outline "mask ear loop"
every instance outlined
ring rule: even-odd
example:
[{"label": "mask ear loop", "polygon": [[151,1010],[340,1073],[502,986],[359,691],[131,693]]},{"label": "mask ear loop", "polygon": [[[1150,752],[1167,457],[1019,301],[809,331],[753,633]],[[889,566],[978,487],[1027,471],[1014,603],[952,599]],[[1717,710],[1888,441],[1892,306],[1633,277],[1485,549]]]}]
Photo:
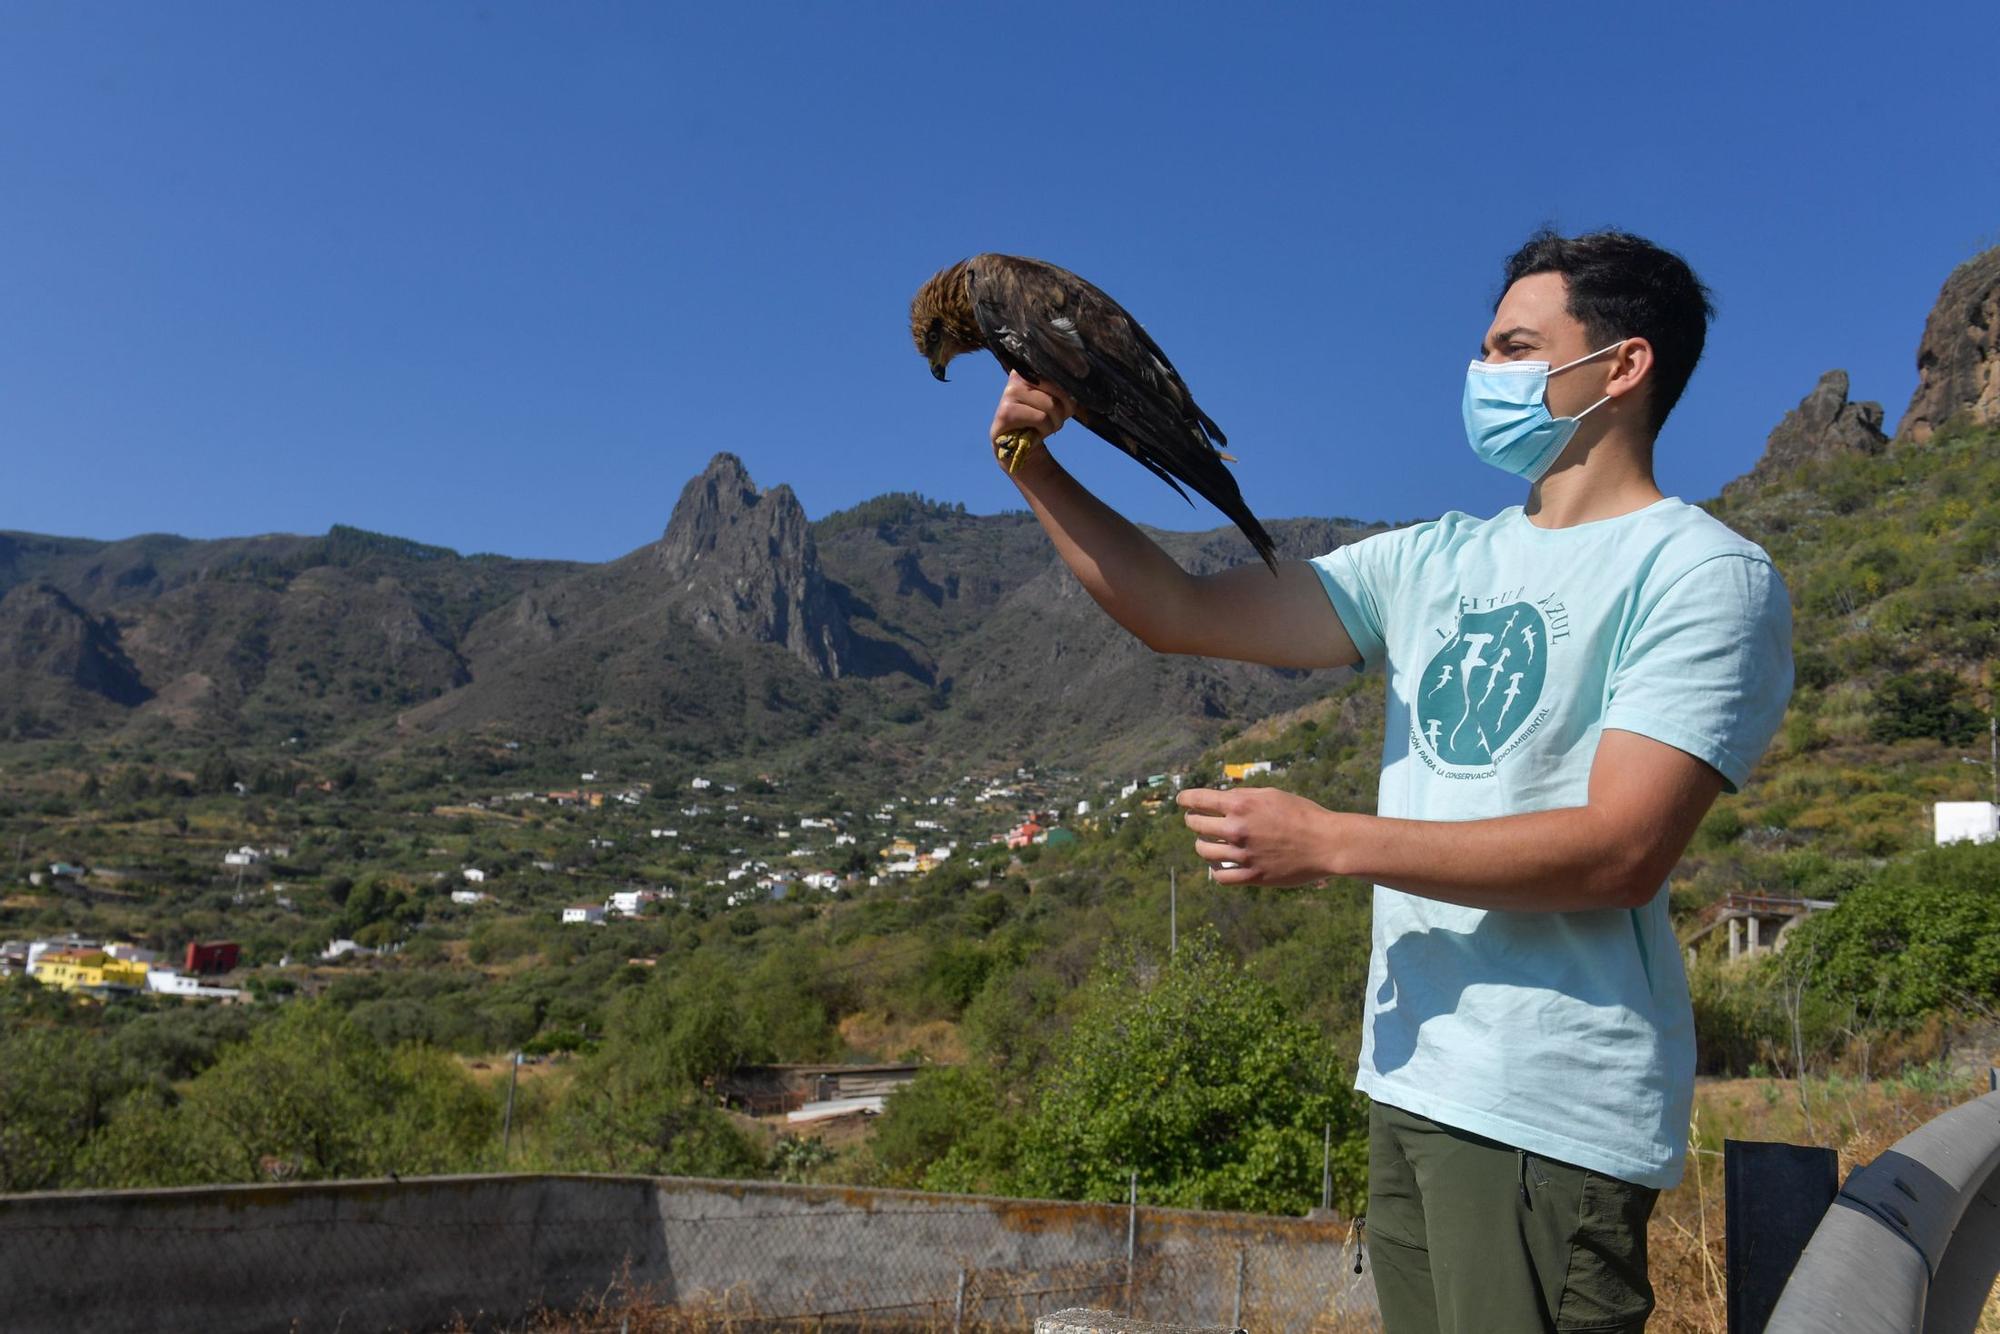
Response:
[{"label": "mask ear loop", "polygon": [[1554,368],[1547,373],[1552,375],[1594,359],[1621,346],[1626,339],[1619,339],[1612,344],[1558,367]]},{"label": "mask ear loop", "polygon": [[[1621,346],[1626,339],[1620,339],[1607,346],[1548,372],[1550,376],[1596,358]],[[1582,419],[1610,400],[1612,396],[1607,394],[1589,407],[1568,420],[1580,423]]]},{"label": "mask ear loop", "polygon": [[1580,422],[1585,417],[1610,400],[1612,396],[1606,395],[1590,406],[1570,419],[1574,422]]}]

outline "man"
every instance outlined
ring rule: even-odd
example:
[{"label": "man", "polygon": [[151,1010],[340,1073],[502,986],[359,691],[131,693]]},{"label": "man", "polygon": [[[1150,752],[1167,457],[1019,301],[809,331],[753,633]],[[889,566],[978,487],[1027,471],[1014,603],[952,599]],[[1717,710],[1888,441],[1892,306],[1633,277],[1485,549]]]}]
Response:
[{"label": "man", "polygon": [[[1455,513],[1302,561],[1194,577],[1037,451],[1012,476],[1069,567],[1106,611],[1153,649],[1301,668],[1356,665],[1386,672],[1387,722],[1377,816],[1335,812],[1277,789],[1188,790],[1177,798],[1216,881],[1292,886],[1341,875],[1375,882],[1373,944],[1357,1086],[1372,1098],[1368,1243],[1388,1331],[1639,1330],[1652,1309],[1644,1231],[1658,1193],[1681,1175],[1694,1071],[1692,1013],[1663,883],[1717,793],[1742,783],[1778,724],[1791,689],[1789,596],[1766,554],[1699,510],[1661,495],[1652,473],[1653,442],[1699,360],[1711,311],[1706,290],[1680,258],[1632,235],[1606,231],[1567,239],[1544,230],[1507,260],[1505,289],[1466,382],[1463,414],[1474,454],[1530,483],[1525,503],[1485,520]],[[1003,394],[991,430],[1058,431],[1070,405],[1014,377]]]}]

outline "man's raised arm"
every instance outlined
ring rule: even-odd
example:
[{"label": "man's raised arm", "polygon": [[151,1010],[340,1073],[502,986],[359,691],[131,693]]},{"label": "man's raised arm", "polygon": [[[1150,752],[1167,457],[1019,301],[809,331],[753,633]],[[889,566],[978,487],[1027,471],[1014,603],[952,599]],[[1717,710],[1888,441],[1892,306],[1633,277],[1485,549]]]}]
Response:
[{"label": "man's raised arm", "polygon": [[[1083,488],[1043,447],[1026,452],[1011,476],[1067,566],[1099,605],[1129,632],[1155,651],[1234,659],[1290,668],[1352,666],[1360,656],[1309,565],[1298,560],[1280,561],[1275,579],[1265,565],[1248,563],[1207,577],[1189,574],[1150,538]],[[1030,429],[1046,437],[1059,430],[1072,411],[1068,402],[1012,374],[994,416],[990,436]]]}]

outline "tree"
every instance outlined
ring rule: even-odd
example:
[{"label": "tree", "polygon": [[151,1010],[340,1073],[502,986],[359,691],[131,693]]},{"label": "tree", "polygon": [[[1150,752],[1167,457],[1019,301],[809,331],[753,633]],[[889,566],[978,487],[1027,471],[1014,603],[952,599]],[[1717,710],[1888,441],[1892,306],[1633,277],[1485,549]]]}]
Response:
[{"label": "tree", "polygon": [[52,1189],[76,1185],[77,1161],[87,1139],[110,1119],[114,1102],[129,1086],[100,1037],[37,1027],[0,1035],[0,1194]]},{"label": "tree", "polygon": [[1364,1184],[1365,1123],[1358,1099],[1346,1089],[1339,1056],[1323,1035],[1287,1015],[1272,991],[1225,956],[1212,929],[1204,929],[1181,943],[1177,957],[1159,965],[1132,948],[1099,961],[1074,1026],[1057,1049],[1054,1069],[1041,1085],[1035,1110],[1021,1130],[1019,1165],[1013,1185],[1022,1194],[1114,1201],[1125,1198],[1128,1172],[1136,1172],[1142,1197],[1161,1204],[1299,1214],[1318,1203],[1322,1134],[1331,1125],[1338,1151],[1333,1165],[1337,1198],[1347,1207],[1357,1203]]},{"label": "tree", "polygon": [[90,1147],[88,1178],[105,1186],[173,1185],[256,1180],[275,1175],[305,1179],[472,1170],[484,1165],[497,1125],[497,1108],[450,1058],[425,1048],[385,1049],[329,1004],[295,1004],[223,1053],[175,1099],[151,1088],[133,1094]]},{"label": "tree", "polygon": [[2000,897],[1993,888],[2000,882],[2000,845],[1955,844],[1926,850],[1887,866],[1871,880],[1843,896],[1833,910],[1808,918],[1792,931],[1786,951],[1809,950],[1815,960],[1815,988],[1834,997],[1879,1001],[1878,1016],[1891,1023],[1906,1023],[1969,998],[1984,1001],[2000,995]]},{"label": "tree", "polygon": [[740,1056],[740,1026],[726,996],[709,987],[656,985],[621,1005],[605,1046],[581,1064],[554,1113],[550,1152],[556,1166],[566,1170],[629,1172],[733,1178],[756,1175],[763,1167],[762,1155],[701,1090],[698,1079],[733,1068]]},{"label": "tree", "polygon": [[1925,671],[1890,676],[1875,692],[1871,732],[1876,740],[1933,739],[1950,745],[1965,742],[1974,734],[1980,721],[1976,712],[1960,700],[1961,682],[1949,672]]},{"label": "tree", "polygon": [[993,1076],[982,1068],[974,1066],[930,1068],[890,1094],[870,1140],[870,1149],[889,1186],[965,1192],[987,1192],[998,1188],[1011,1168],[1014,1154],[1012,1118],[1004,1116]]}]

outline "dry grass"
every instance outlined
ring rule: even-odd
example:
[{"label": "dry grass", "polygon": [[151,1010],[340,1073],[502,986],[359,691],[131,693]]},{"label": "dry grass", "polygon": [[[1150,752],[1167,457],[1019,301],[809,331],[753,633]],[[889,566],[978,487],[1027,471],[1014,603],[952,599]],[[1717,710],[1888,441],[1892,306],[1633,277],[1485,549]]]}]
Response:
[{"label": "dry grass", "polygon": [[908,1053],[917,1052],[926,1060],[941,1064],[961,1064],[967,1059],[966,1048],[955,1024],[942,1020],[911,1022],[877,1011],[862,1011],[847,1015],[839,1022],[838,1031],[842,1040],[851,1051],[886,1062],[903,1060]]}]

